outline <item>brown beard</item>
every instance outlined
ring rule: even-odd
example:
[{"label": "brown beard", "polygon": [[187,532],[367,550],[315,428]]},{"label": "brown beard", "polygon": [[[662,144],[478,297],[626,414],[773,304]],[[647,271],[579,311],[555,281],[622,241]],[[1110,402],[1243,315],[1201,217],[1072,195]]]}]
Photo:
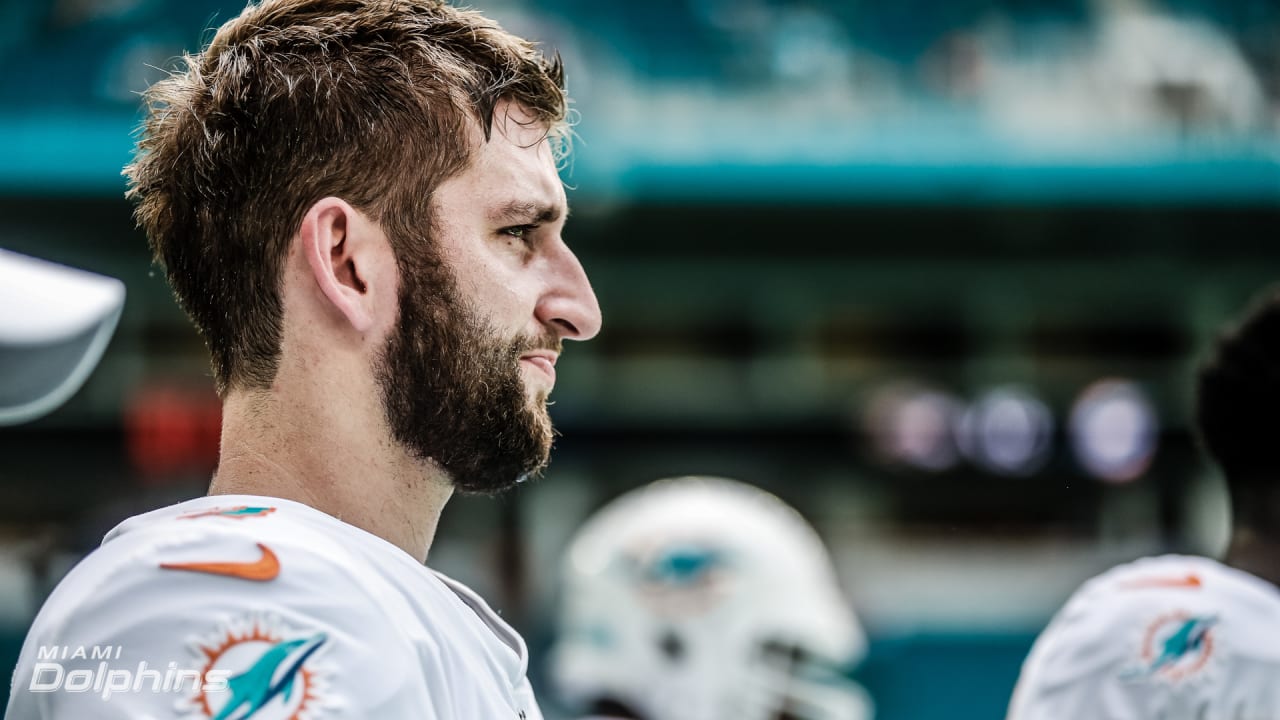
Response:
[{"label": "brown beard", "polygon": [[560,349],[557,337],[519,337],[505,342],[459,294],[453,275],[434,254],[417,252],[400,260],[399,320],[375,368],[380,386],[385,413],[393,438],[419,460],[434,462],[447,473],[457,491],[474,494],[497,494],[541,472],[548,464],[553,435],[544,391],[531,398],[527,393],[518,360],[523,353],[540,348]]}]

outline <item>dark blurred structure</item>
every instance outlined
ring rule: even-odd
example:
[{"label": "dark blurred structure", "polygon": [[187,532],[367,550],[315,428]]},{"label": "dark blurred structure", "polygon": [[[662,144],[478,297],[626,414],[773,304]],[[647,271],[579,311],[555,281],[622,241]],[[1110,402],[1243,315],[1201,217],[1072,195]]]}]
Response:
[{"label": "dark blurred structure", "polygon": [[[694,473],[735,476],[772,490],[807,513],[830,542],[873,641],[865,682],[886,718],[997,717],[1036,630],[1078,583],[1113,562],[1161,549],[1214,552],[1226,536],[1223,493],[1196,454],[1188,426],[1191,371],[1209,336],[1280,268],[1280,5],[1262,0],[836,3],[771,0],[669,0],[631,4],[533,0],[485,3],[482,9],[563,53],[581,117],[577,150],[565,172],[575,212],[567,233],[591,275],[607,319],[599,340],[567,349],[553,411],[563,435],[546,479],[501,501],[458,499],[449,508],[432,560],[508,609],[535,643],[544,640],[555,558],[578,521],[608,498],[659,476]],[[14,638],[58,574],[119,518],[173,498],[201,494],[216,457],[217,409],[202,346],[175,305],[131,220],[119,171],[129,156],[140,91],[240,6],[211,0],[59,0],[45,4],[0,0],[0,245],[125,279],[131,302],[97,375],[70,405],[37,425],[0,432],[0,516],[7,541],[0,587]],[[915,691],[919,677],[937,679],[928,698]]]}]

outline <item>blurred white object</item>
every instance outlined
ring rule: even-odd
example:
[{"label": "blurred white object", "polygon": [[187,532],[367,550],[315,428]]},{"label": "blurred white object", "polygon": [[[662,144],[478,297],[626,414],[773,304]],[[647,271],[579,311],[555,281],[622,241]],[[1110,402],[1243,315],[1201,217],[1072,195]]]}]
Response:
[{"label": "blurred white object", "polygon": [[964,409],[962,402],[950,394],[930,387],[907,382],[890,384],[876,391],[867,405],[864,420],[864,427],[879,455],[889,461],[904,464],[920,470],[939,472],[951,469],[960,461],[953,431]]},{"label": "blurred white object", "polygon": [[1023,666],[1007,720],[1184,720],[1280,717],[1280,591],[1265,581],[1205,558],[1172,555],[1145,559],[1110,570],[1083,585],[1040,636]]},{"label": "blurred white object", "polygon": [[552,653],[552,675],[564,699],[581,711],[607,699],[648,720],[764,720],[781,717],[811,720],[860,720],[871,716],[871,703],[864,690],[841,674],[861,660],[867,651],[864,632],[838,586],[830,558],[820,538],[796,511],[769,493],[734,481],[715,478],[681,478],[659,481],[621,497],[594,515],[574,538],[566,555],[559,636]]},{"label": "blurred white object", "polygon": [[34,419],[51,411],[70,397],[82,384],[96,365],[106,347],[122,313],[125,295],[124,285],[119,280],[0,250],[0,425],[16,424]]},{"label": "blurred white object", "polygon": [[1052,414],[1044,402],[1028,391],[1015,386],[1001,386],[985,392],[959,417],[956,439],[962,453],[974,463],[990,472],[1006,476],[1027,477],[1040,470],[1049,458],[1054,427]]},{"label": "blurred white object", "polygon": [[1153,142],[1249,137],[1265,129],[1269,111],[1263,85],[1230,35],[1206,21],[1176,16],[1139,0],[1095,0],[1093,27],[1087,32],[1065,27],[1013,42],[1014,38],[994,25],[979,37],[984,60],[980,94],[988,118],[1001,133],[1024,140],[1041,149],[1076,150],[1091,147],[1113,155],[1119,148],[1105,141],[1141,141],[1126,147],[1133,153]]},{"label": "blurred white object", "polygon": [[1070,433],[1073,450],[1078,462],[1090,473],[1106,481],[1119,483],[1131,481],[1139,477],[1150,467],[1157,446],[1158,422],[1155,412],[1145,393],[1135,383],[1117,379],[1106,379],[1091,384],[1077,399],[1070,416]]},{"label": "blurred white object", "polygon": [[1224,32],[1206,22],[1174,17],[1113,0],[1099,27],[1095,73],[1100,86],[1113,93],[1112,102],[1126,104],[1128,110],[1136,115],[1160,116],[1180,130],[1243,132],[1256,129],[1265,120],[1266,102],[1262,86],[1233,40]]}]

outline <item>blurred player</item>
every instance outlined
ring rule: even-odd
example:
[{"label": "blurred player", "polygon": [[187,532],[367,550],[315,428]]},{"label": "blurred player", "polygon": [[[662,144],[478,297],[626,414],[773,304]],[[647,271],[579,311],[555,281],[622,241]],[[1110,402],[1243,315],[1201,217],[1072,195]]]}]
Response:
[{"label": "blurred player", "polygon": [[1145,559],[1113,569],[1087,582],[1068,602],[1037,641],[1024,666],[1011,703],[1009,720],[1144,720],[1259,719],[1280,717],[1280,528],[1280,460],[1274,450],[1275,412],[1280,406],[1280,295],[1272,295],[1219,341],[1199,374],[1196,420],[1204,445],[1225,474],[1233,506],[1234,531],[1226,565],[1204,558],[1172,555]]},{"label": "blurred player", "polygon": [[615,500],[588,520],[570,545],[565,561],[559,634],[552,655],[554,680],[563,699],[576,710],[598,717],[649,720],[860,720],[871,716],[869,698],[845,675],[864,657],[867,639],[839,588],[827,551],[815,532],[796,511],[771,494],[728,479],[691,477],[659,481]]},{"label": "blurred player", "polygon": [[560,235],[568,210],[556,166],[567,114],[561,67],[482,16],[431,0],[265,0],[224,24],[186,68],[148,91],[149,113],[129,177],[137,217],[182,304],[207,342],[224,407],[220,461],[208,496],[125,520],[52,593],[28,635],[15,675],[8,718],[198,718],[270,720],[289,718],[535,719],[541,716],[525,676],[526,650],[520,637],[468,589],[423,567],[439,515],[452,492],[494,493],[542,470],[553,435],[546,407],[563,339],[589,339],[600,327],[599,309],[583,269]]}]

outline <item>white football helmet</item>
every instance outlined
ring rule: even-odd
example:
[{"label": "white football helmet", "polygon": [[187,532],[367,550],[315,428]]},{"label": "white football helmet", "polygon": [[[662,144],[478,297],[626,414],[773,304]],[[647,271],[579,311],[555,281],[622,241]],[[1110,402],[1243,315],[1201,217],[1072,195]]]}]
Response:
[{"label": "white football helmet", "polygon": [[688,477],[662,480],[620,497],[591,517],[570,544],[564,563],[559,635],[552,651],[552,674],[563,699],[578,710],[633,715],[643,720],[862,720],[872,715],[866,692],[845,676],[866,654],[866,636],[838,586],[830,558],[820,538],[799,513],[773,495],[741,483],[720,478]]}]

